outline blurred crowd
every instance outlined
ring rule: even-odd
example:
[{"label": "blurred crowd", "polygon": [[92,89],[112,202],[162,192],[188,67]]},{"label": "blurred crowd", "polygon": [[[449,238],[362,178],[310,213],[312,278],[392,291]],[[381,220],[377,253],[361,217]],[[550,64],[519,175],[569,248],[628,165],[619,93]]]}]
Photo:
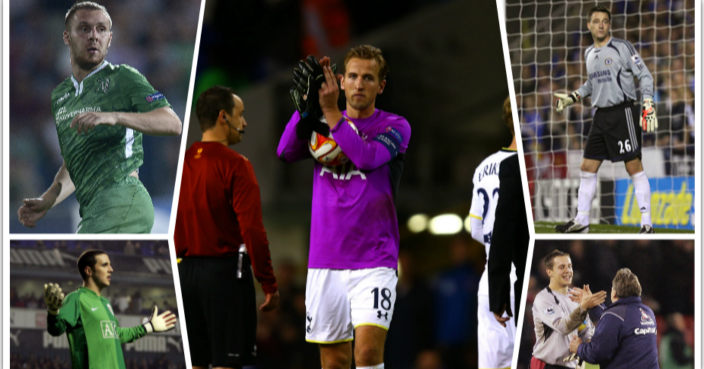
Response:
[{"label": "blurred crowd", "polygon": [[[480,246],[475,243],[469,244],[466,239],[456,238],[447,250],[437,250],[446,253],[447,264],[437,270],[426,272],[421,272],[423,260],[415,252],[402,249],[399,258],[399,278],[393,317],[385,345],[384,360],[386,367],[400,369],[444,369],[477,368],[477,292],[479,280],[484,266],[484,251],[475,252]],[[275,262],[277,280],[281,297],[279,308],[272,313],[260,314],[257,335],[259,369],[295,369],[320,367],[318,345],[305,342],[305,265],[298,265],[290,261]]]},{"label": "blurred crowd", "polygon": [[[568,93],[577,89],[587,79],[583,52],[594,42],[586,26],[586,13],[591,7],[575,2],[536,5],[535,19],[529,10],[517,16],[517,7],[510,6],[517,1],[508,1],[507,25],[514,23],[514,32],[508,31],[517,100],[527,167],[530,179],[543,178],[564,178],[566,174],[566,150],[583,150],[590,127],[593,113],[589,100],[574,105],[562,113],[554,113],[555,99],[552,95],[557,92]],[[650,0],[639,2],[613,1],[610,6],[612,13],[611,36],[629,40],[638,51],[654,78],[654,98],[659,125],[655,132],[643,134],[643,147],[656,147],[663,152],[664,172],[668,175],[694,175],[695,122],[694,117],[695,45],[695,24],[694,1],[689,0],[665,2]],[[519,17],[525,21],[518,32]],[[525,14],[531,14],[530,18],[524,20]]]},{"label": "blurred crowd", "polygon": [[[10,356],[10,369],[71,369],[70,357],[68,355],[62,356],[38,356],[34,354],[26,354],[12,353]],[[179,366],[171,361],[166,355],[162,355],[159,359],[149,359],[145,358],[139,359],[134,358],[125,360],[125,365],[126,369],[177,369],[186,368],[185,363]]]},{"label": "blurred crowd", "polygon": [[[694,264],[694,242],[690,240],[660,241],[641,240],[635,241],[604,240],[600,241],[536,241],[526,303],[525,316],[521,339],[518,368],[528,368],[535,339],[533,327],[532,304],[537,294],[550,283],[541,259],[552,250],[557,249],[569,253],[573,264],[573,285],[580,287],[588,283],[592,291],[606,291],[610,293],[612,281],[619,268],[628,267],[637,275],[642,287],[642,301],[651,308],[656,315],[658,336],[658,350],[660,361],[660,368],[693,368],[694,351],[694,301],[695,297]],[[611,303],[610,298],[606,299],[607,306]]]},{"label": "blurred crowd", "polygon": [[[68,47],[63,44],[64,16],[74,1],[36,0],[12,0],[10,6],[9,102],[10,144],[10,190],[11,208],[18,209],[22,198],[39,196],[49,187],[62,163],[55,125],[51,111],[50,95],[52,90],[71,75]],[[136,0],[108,0],[99,2],[106,7],[113,21],[113,38],[106,59],[113,64],[129,64],[142,73],[155,89],[163,93],[183,123],[184,117],[199,14],[200,2],[188,0],[156,0],[147,2]],[[173,193],[181,137],[150,137],[145,135],[143,142],[145,157],[140,173],[140,178],[153,198],[168,197],[170,203]]]}]

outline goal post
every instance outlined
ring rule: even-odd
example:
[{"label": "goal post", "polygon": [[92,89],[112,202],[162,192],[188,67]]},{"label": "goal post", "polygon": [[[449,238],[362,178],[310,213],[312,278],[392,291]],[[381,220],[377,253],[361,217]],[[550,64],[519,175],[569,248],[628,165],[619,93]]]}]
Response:
[{"label": "goal post", "polygon": [[[567,108],[561,113],[556,113],[554,93],[572,93],[587,79],[584,51],[594,42],[587,28],[586,14],[598,3],[560,0],[505,0],[506,29],[530,193],[535,221],[564,222],[576,216],[581,159],[594,112],[590,97]],[[695,117],[694,112],[695,50],[695,2],[691,0],[673,1],[651,0],[647,1],[602,1],[597,5],[605,6],[612,11],[611,36],[632,42],[654,78],[654,98],[659,125],[656,132],[643,134],[642,162],[651,187],[651,212],[654,228],[694,229]],[[592,204],[591,221],[610,224],[640,226],[640,215],[632,184],[623,164],[605,161],[599,171],[597,193]],[[638,106],[642,99],[639,93]]]}]

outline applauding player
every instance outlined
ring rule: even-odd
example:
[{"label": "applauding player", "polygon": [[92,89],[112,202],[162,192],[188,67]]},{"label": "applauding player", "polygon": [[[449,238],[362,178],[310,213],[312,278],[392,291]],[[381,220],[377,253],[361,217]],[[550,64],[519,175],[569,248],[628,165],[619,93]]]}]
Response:
[{"label": "applauding player", "polygon": [[104,6],[91,2],[80,2],[73,5],[66,14],[63,41],[69,47],[72,74],[52,92],[51,102],[62,155],[64,162],[49,189],[38,198],[25,199],[24,204],[18,211],[19,220],[24,226],[32,228],[48,211],[75,191],[81,218],[77,233],[150,233],[154,222],[154,209],[148,192],[138,178],[138,169],[143,163],[142,134],[157,135],[180,135],[181,123],[162,93],[156,91],[138,71],[127,65],[111,65],[105,58],[112,39],[112,21]]},{"label": "applauding player", "polygon": [[[657,117],[655,113],[653,99],[653,79],[645,64],[631,43],[626,40],[614,38],[609,34],[611,14],[607,8],[599,6],[590,10],[588,14],[588,27],[595,43],[585,51],[586,66],[589,78],[579,89],[569,94],[554,94],[558,99],[556,112],[561,112],[564,108],[591,95],[592,107],[597,108],[583,155],[581,167],[581,178],[578,196],[578,212],[576,218],[556,227],[558,233],[588,233],[590,224],[589,215],[592,201],[597,191],[597,172],[604,159],[614,162],[623,161],[627,171],[632,179],[636,197],[641,213],[641,229],[639,233],[654,233],[650,211],[650,184],[645,174],[641,160],[641,151],[642,131],[651,132],[657,130]],[[638,79],[643,100],[641,118],[634,103],[637,98],[635,78]]]},{"label": "applauding player", "polygon": [[132,342],[150,333],[167,331],[174,327],[177,319],[169,310],[158,315],[158,308],[154,306],[149,321],[142,325],[128,328],[121,328],[108,300],[100,295],[103,289],[110,286],[110,281],[113,270],[108,255],[100,250],[87,250],[78,258],[77,267],[83,279],[83,286],[65,297],[58,284],[45,284],[45,301],[48,310],[47,319],[47,331],[53,336],[59,336],[66,332],[70,347],[72,368],[77,369],[91,368],[112,369],[125,369],[125,364],[121,344]]},{"label": "applauding player", "polygon": [[[308,119],[317,119],[315,111],[325,117],[329,130],[350,161],[337,167],[328,167],[316,161],[314,165],[312,220],[306,294],[306,341],[320,344],[322,369],[346,369],[351,367],[352,347],[351,342],[355,336],[355,359],[357,368],[383,368],[384,341],[392,318],[396,294],[399,235],[394,199],[400,180],[405,154],[411,134],[410,124],[402,117],[375,108],[376,97],[384,91],[389,68],[379,49],[364,44],[350,50],[344,60],[345,76],[336,76],[328,58],[321,59],[319,66],[313,57],[305,67],[314,73],[302,90],[312,92],[298,95],[297,107],[282,136],[277,152],[280,159],[288,163],[309,158],[306,134],[296,137],[297,126],[314,127]],[[341,112],[336,104],[339,95],[338,78],[346,97],[346,110]],[[317,107],[314,100],[306,98],[319,95]]]}]

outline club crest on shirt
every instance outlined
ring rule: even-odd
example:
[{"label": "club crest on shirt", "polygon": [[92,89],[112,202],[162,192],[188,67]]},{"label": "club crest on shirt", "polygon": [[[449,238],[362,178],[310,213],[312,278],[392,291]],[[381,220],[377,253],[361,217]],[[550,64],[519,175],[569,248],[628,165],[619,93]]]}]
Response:
[{"label": "club crest on shirt", "polygon": [[545,311],[546,316],[547,315],[551,315],[555,314],[555,311],[553,306],[548,307]]},{"label": "club crest on shirt", "polygon": [[611,58],[606,58],[605,60],[605,64],[606,66],[610,66],[613,62],[613,59]]},{"label": "club crest on shirt", "polygon": [[109,78],[98,78],[96,82],[96,87],[95,92],[98,93],[107,93],[107,91],[109,87],[110,82]]},{"label": "club crest on shirt", "polygon": [[641,308],[640,307],[641,317],[641,324],[644,325],[653,325],[655,324],[647,313]]}]

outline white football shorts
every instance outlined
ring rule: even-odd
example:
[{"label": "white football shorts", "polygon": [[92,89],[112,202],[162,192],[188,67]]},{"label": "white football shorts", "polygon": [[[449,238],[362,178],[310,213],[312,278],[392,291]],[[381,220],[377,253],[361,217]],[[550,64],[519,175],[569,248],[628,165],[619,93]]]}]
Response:
[{"label": "white football shorts", "polygon": [[375,326],[388,330],[393,315],[393,311],[396,298],[396,287],[398,279],[396,270],[384,267],[353,270],[308,269],[306,291],[306,342],[329,344],[352,341],[355,327],[365,325]]},{"label": "white football shorts", "polygon": [[[489,307],[489,297],[480,295],[478,299],[478,368],[483,369],[511,368],[516,333],[515,316],[506,322],[506,327],[502,327],[496,320]],[[511,307],[515,306],[514,301],[514,297],[511,297]]]}]

